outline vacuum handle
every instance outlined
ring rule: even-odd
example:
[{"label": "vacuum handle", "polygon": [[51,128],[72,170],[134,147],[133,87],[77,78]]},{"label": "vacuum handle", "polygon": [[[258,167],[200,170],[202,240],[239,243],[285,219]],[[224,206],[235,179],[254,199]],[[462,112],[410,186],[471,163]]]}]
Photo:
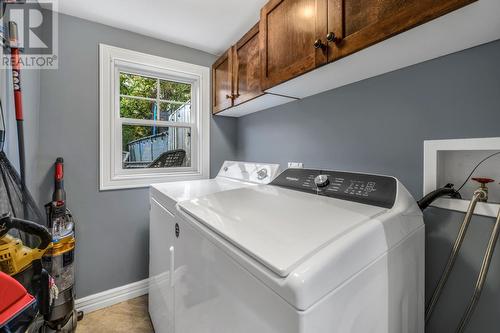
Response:
[{"label": "vacuum handle", "polygon": [[15,218],[9,216],[7,217],[10,221],[9,225],[9,229],[16,229],[25,232],[25,233],[37,236],[40,240],[40,244],[36,247],[42,250],[47,248],[52,242],[52,237],[48,229],[45,227],[36,223],[26,220]]},{"label": "vacuum handle", "polygon": [[54,180],[55,182],[53,195],[52,200],[59,203],[64,203],[66,199],[66,196],[64,188],[64,161],[62,157],[58,157],[54,165]]}]

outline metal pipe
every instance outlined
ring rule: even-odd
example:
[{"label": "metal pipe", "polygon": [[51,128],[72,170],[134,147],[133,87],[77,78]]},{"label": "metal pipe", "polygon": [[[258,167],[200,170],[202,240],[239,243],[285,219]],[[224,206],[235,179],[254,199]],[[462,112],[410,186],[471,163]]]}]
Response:
[{"label": "metal pipe", "polygon": [[468,228],[478,201],[486,199],[488,193],[481,188],[479,188],[474,193],[456,239],[449,258],[445,268],[429,302],[426,309],[425,318],[426,324],[429,320],[446,284],[450,274],[453,268],[464,240]]},{"label": "metal pipe", "polygon": [[499,210],[496,222],[493,228],[487,248],[485,254],[477,281],[473,296],[470,301],[469,305],[462,318],[457,330],[457,333],[463,333],[467,327],[478,302],[485,284],[487,276],[490,266],[493,255],[500,233],[500,210]]}]

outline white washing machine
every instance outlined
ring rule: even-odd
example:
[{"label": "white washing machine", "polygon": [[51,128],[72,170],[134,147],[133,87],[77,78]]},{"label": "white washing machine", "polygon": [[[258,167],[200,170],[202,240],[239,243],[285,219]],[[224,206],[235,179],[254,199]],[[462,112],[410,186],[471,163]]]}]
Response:
[{"label": "white washing machine", "polygon": [[171,274],[174,263],[174,249],[173,244],[176,232],[179,228],[176,203],[212,193],[261,184],[267,184],[276,177],[279,171],[279,165],[271,164],[225,161],[216,178],[212,179],[155,184],[150,187],[150,201],[151,205],[150,218],[150,273],[149,296],[149,311],[156,333],[169,332],[174,332],[174,298],[173,287],[174,281]]},{"label": "white washing machine", "polygon": [[424,227],[422,215],[415,201],[402,184],[393,177],[343,172],[297,169],[287,169],[269,185],[253,186],[213,193],[179,203],[178,209],[182,218],[178,219],[178,228],[164,237],[165,245],[171,250],[169,295],[173,295],[168,314],[171,319],[169,329],[158,332],[197,333],[424,333]]}]

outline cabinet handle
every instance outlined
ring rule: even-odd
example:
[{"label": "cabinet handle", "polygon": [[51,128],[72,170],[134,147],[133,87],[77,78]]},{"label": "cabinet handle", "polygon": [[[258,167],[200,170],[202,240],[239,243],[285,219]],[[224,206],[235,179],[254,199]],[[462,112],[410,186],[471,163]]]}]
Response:
[{"label": "cabinet handle", "polygon": [[339,43],[341,40],[341,38],[339,38],[334,34],[336,33],[330,32],[329,32],[326,37],[326,39],[330,42]]},{"label": "cabinet handle", "polygon": [[314,45],[313,43],[314,48],[319,49],[321,48],[322,50],[325,46],[325,45],[322,41],[321,39],[317,39],[314,43]]},{"label": "cabinet handle", "polygon": [[228,95],[227,93],[226,98],[227,99],[233,99],[234,97],[234,95]]}]

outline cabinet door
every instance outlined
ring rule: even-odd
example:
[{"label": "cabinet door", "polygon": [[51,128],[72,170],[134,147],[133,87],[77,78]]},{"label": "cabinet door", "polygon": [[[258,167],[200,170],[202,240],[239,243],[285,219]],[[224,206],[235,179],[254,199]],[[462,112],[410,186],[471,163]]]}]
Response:
[{"label": "cabinet door", "polygon": [[305,73],[327,62],[327,50],[324,38],[327,33],[327,0],[271,0],[261,9],[260,34],[261,66],[261,82],[263,90],[267,89],[285,81]]},{"label": "cabinet door", "polygon": [[150,223],[150,272],[149,295],[149,311],[156,333],[174,333],[174,294],[172,282],[172,276],[173,252],[175,229],[175,217],[167,210],[152,198],[151,200]]},{"label": "cabinet door", "polygon": [[[329,62],[353,53],[400,33],[478,0],[328,0],[328,29],[330,36],[341,37],[340,41],[328,43],[329,53]],[[425,36],[422,36],[422,47],[425,47]]]},{"label": "cabinet door", "polygon": [[213,96],[213,109],[212,111],[214,114],[233,106],[233,92],[232,58],[233,48],[225,52],[212,66]]},{"label": "cabinet door", "polygon": [[259,25],[257,24],[238,42],[234,48],[233,65],[234,80],[235,86],[234,105],[238,105],[255,98],[263,94],[260,82],[260,75],[261,68],[260,64],[259,39]]}]

